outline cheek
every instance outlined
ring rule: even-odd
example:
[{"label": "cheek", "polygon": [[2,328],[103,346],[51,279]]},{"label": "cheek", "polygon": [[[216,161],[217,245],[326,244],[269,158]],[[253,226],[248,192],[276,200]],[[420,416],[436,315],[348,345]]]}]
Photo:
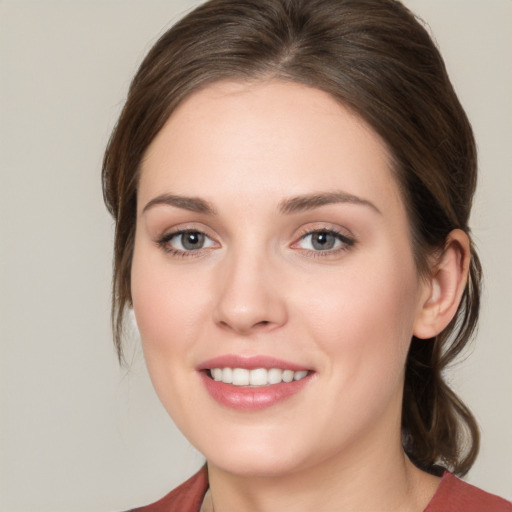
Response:
[{"label": "cheek", "polygon": [[322,368],[325,379],[325,400],[317,406],[324,412],[318,412],[316,418],[330,418],[324,428],[337,440],[337,425],[344,424],[347,431],[355,436],[365,426],[376,425],[386,411],[400,411],[405,363],[413,329],[416,292],[416,274],[413,267],[409,269],[389,266],[373,272],[367,267],[365,272],[340,273],[337,277],[324,281],[323,294],[311,293],[303,304],[302,311],[308,311],[307,326],[304,319],[304,327],[315,340],[318,348],[326,357]]},{"label": "cheek", "polygon": [[182,385],[194,374],[194,341],[202,335],[205,307],[200,302],[199,297],[205,297],[194,284],[198,281],[180,270],[172,271],[164,254],[158,255],[154,250],[136,246],[132,266],[132,294],[133,306],[140,334],[144,356],[150,377],[157,394],[163,405],[179,427],[186,430],[187,411],[191,403],[197,402],[197,389]]},{"label": "cheek", "polygon": [[370,261],[359,260],[357,266],[327,276],[323,279],[312,282],[308,294],[302,293],[302,304],[300,309],[308,314],[304,321],[308,323],[306,327],[326,352],[332,355],[333,364],[345,365],[344,371],[355,378],[359,375],[367,376],[370,371],[378,371],[382,374],[400,374],[405,360],[411,338],[417,308],[418,288],[417,274],[412,260],[399,265],[395,263],[396,257],[387,258],[383,257]]},{"label": "cheek", "polygon": [[132,266],[132,272],[131,276],[133,305],[146,357],[149,360],[155,351],[162,355],[180,352],[186,348],[188,341],[201,326],[200,318],[204,309],[200,302],[200,298],[199,287],[194,286],[195,281],[199,282],[199,277],[193,278],[185,272],[181,271],[172,272],[165,260],[165,255],[158,254],[153,250],[147,250],[143,247],[139,248],[136,244]]}]

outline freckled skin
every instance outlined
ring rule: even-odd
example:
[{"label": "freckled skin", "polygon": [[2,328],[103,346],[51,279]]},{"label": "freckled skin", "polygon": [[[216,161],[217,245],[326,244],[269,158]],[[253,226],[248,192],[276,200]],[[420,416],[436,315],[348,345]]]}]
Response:
[{"label": "freckled skin", "polygon": [[[139,207],[132,273],[133,303],[149,371],[158,396],[180,429],[219,472],[242,476],[278,476],[325,467],[374,466],[385,460],[401,461],[400,417],[405,359],[418,314],[429,292],[415,269],[405,210],[384,143],[370,127],[324,92],[303,85],[275,82],[249,84],[221,82],[194,94],[178,108],[150,146],[143,161],[138,196]],[[232,410],[219,404],[207,393],[196,368],[203,361],[223,354],[268,355],[314,369],[314,377],[299,393],[272,407],[252,412]],[[337,203],[290,214],[279,212],[279,202],[298,195],[342,190],[372,203],[375,209],[362,204]],[[205,233],[206,246],[183,255],[168,252],[156,242],[165,234],[182,228]],[[215,215],[160,204],[141,212],[146,203],[163,193],[204,199],[214,206]],[[353,245],[338,242],[334,251],[315,250],[306,234],[310,229],[335,230],[354,241]],[[178,236],[165,247],[185,253]]]}]

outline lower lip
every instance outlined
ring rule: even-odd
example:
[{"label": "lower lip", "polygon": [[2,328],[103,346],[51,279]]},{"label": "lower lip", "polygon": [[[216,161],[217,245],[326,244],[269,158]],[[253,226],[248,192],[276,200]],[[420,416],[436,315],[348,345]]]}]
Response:
[{"label": "lower lip", "polygon": [[210,395],[219,403],[230,408],[245,411],[255,411],[264,409],[270,407],[287,399],[298,393],[305,387],[312,377],[311,373],[301,380],[259,387],[250,387],[236,386],[213,380],[202,370],[200,374],[206,388]]}]

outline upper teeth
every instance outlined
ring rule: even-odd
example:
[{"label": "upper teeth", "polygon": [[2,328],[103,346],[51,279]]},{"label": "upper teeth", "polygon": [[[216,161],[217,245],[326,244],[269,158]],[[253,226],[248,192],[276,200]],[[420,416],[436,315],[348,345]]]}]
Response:
[{"label": "upper teeth", "polygon": [[294,380],[300,380],[307,376],[308,372],[307,370],[300,371],[286,370],[275,368],[270,369],[260,368],[251,370],[240,368],[214,368],[210,370],[212,376],[215,381],[221,381],[224,383],[239,386],[266,386],[283,382],[288,383]]}]

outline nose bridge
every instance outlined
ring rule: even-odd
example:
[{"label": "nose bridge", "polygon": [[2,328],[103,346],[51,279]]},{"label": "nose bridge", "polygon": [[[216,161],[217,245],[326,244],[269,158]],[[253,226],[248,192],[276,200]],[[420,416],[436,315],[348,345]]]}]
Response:
[{"label": "nose bridge", "polygon": [[269,330],[283,324],[286,320],[286,310],[284,298],[281,291],[276,285],[278,270],[275,259],[265,250],[253,243],[248,243],[230,250],[223,262],[223,268],[219,275],[220,282],[216,308],[216,321],[223,326],[242,334],[250,333],[254,331]]}]

